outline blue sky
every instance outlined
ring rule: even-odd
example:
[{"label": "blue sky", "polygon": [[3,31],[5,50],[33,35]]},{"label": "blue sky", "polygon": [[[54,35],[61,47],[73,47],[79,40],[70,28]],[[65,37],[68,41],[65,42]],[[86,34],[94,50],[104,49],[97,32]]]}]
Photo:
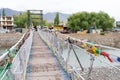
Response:
[{"label": "blue sky", "polygon": [[0,8],[10,8],[15,10],[22,11],[30,9],[39,9],[43,10],[44,13],[49,12],[58,12],[67,13],[71,14],[76,12],[85,11],[92,12],[92,11],[96,12],[103,11],[109,14],[110,16],[115,18],[116,20],[120,20],[120,0],[0,0]]}]

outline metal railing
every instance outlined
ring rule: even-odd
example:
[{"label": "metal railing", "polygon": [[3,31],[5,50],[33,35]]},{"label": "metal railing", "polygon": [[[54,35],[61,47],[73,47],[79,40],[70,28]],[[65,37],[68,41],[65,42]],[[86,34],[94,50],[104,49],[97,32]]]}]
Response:
[{"label": "metal railing", "polygon": [[23,35],[17,43],[9,49],[10,50],[6,52],[5,54],[4,52],[4,54],[0,56],[0,62],[9,54],[9,51],[10,51],[14,51],[12,50],[15,49],[18,45],[19,44],[21,43],[23,39],[26,34],[25,32]]},{"label": "metal railing", "polygon": [[4,71],[4,72],[0,78],[0,80],[25,80],[26,75],[26,71],[27,65],[28,60],[31,49],[32,44],[33,32],[34,31],[29,31],[31,32],[28,32],[25,34],[23,36],[18,42],[19,43],[17,43],[11,48],[10,48],[9,52],[8,52],[1,56],[3,57],[0,57],[0,60],[2,60],[7,57],[8,54],[13,54],[12,51],[16,48],[20,49],[18,50],[16,54],[15,52],[15,57],[14,57],[10,66],[8,67],[7,65],[7,67]]},{"label": "metal railing", "polygon": [[[83,49],[78,46],[77,46],[74,44],[72,44],[72,41],[77,41],[77,45],[79,44],[82,45],[80,44],[86,41],[84,41],[70,37],[66,39],[65,39],[58,37],[57,33],[53,31],[47,30],[38,30],[39,34],[44,41],[45,41],[55,54],[63,68],[68,74],[71,79],[72,80],[96,80],[96,77],[99,80],[103,79],[106,80],[112,79],[116,77],[115,76],[113,77],[114,73],[115,74],[119,75],[118,74],[114,72],[117,71],[119,74],[120,72],[120,68],[119,70],[120,63],[112,63],[107,60],[104,56],[98,55],[100,56],[95,56],[94,54],[90,54],[92,53],[86,51],[86,49]],[[119,49],[106,46],[95,44],[91,44],[93,43],[85,42],[88,43],[90,45],[96,45],[102,48],[110,49],[114,51],[116,50],[117,53],[118,49],[120,51]],[[119,79],[119,76],[116,76],[117,77],[116,79]],[[105,75],[102,75],[103,74]]]},{"label": "metal railing", "polygon": [[[16,53],[18,49],[22,44],[23,43],[25,42],[23,41],[25,37],[26,35],[27,37],[27,33],[24,33],[23,35],[17,43],[13,46],[5,53],[0,56],[0,62],[4,62],[5,63],[1,66],[0,67],[4,68],[3,69],[1,73],[0,74],[0,80],[5,80],[4,77],[6,77],[5,74],[5,73],[9,72],[8,68],[11,64],[10,59],[10,55],[12,55],[11,58],[15,57],[13,56],[17,54]],[[6,78],[6,79],[7,79],[8,78]]]}]

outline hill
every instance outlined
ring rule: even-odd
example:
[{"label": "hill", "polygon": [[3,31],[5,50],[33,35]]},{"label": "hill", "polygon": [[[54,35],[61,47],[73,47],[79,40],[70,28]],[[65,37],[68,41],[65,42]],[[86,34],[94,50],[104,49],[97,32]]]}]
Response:
[{"label": "hill", "polygon": [[[49,12],[45,14],[43,12],[43,19],[49,22],[54,22],[54,19],[56,15],[56,12]],[[6,16],[11,16],[20,14],[22,11],[19,11],[7,8],[4,8]],[[62,21],[66,23],[67,21],[67,19],[70,15],[71,14],[59,13],[60,22],[61,21]],[[2,13],[3,8],[1,8],[0,11],[0,15],[1,17]]]},{"label": "hill", "polygon": [[[21,13],[21,11],[18,11],[7,8],[4,8],[6,16],[10,16],[17,15]],[[1,17],[2,13],[3,8],[1,8],[0,11],[0,15]]]},{"label": "hill", "polygon": [[[52,12],[51,14],[50,12],[45,14],[44,13],[43,18],[49,22],[54,22],[54,19],[56,15],[56,12]],[[60,21],[67,22],[67,19],[70,15],[71,14],[59,13],[59,15]]]}]

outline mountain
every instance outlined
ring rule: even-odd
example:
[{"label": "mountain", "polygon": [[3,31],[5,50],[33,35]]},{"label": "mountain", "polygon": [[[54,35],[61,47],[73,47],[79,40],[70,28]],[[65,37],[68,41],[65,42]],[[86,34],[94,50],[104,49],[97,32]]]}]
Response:
[{"label": "mountain", "polygon": [[[17,15],[21,13],[21,11],[18,11],[7,8],[4,8],[6,16],[10,16]],[[3,8],[1,8],[0,11],[0,15],[1,17],[2,13]]]},{"label": "mountain", "polygon": [[[56,12],[49,12],[45,14],[43,14],[43,19],[49,22],[54,22],[54,19],[56,15]],[[22,11],[13,10],[8,8],[4,8],[6,16],[11,16],[20,14]],[[70,15],[71,14],[59,13],[59,17],[61,22],[63,21],[65,24],[67,21],[67,19]],[[1,8],[0,11],[0,15],[1,17],[2,13],[3,8]]]},{"label": "mountain", "polygon": [[[54,19],[56,15],[56,12],[52,12],[51,14],[50,12],[43,15],[44,20],[47,20],[49,22],[54,22]],[[59,17],[60,21],[62,21],[66,23],[67,21],[67,19],[70,15],[71,14],[59,13]]]}]

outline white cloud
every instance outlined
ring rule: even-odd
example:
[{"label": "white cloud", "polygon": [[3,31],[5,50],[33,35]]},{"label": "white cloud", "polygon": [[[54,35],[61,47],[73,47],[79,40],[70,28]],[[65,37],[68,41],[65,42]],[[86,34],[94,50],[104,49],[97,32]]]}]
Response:
[{"label": "white cloud", "polygon": [[118,0],[0,0],[0,8],[4,8],[2,7],[14,9],[20,11],[31,9],[41,9],[45,12],[58,12],[56,11],[60,12],[69,13],[73,13],[81,11],[89,11],[89,12],[93,11],[97,12],[101,10],[106,12],[117,19],[120,19],[120,15],[118,14],[120,14],[119,7],[120,1]]}]

